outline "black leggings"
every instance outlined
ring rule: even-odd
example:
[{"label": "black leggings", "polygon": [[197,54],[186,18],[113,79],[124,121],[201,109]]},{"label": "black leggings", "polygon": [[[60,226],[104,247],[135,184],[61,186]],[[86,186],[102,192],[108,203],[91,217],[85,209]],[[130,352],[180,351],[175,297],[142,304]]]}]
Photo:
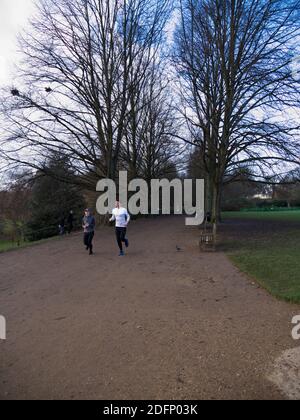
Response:
[{"label": "black leggings", "polygon": [[120,251],[123,251],[123,248],[122,243],[125,242],[126,238],[126,234],[127,230],[126,228],[117,227],[116,230],[116,235],[117,241]]},{"label": "black leggings", "polygon": [[73,230],[73,225],[71,222],[68,226],[68,232],[70,235]]},{"label": "black leggings", "polygon": [[88,233],[84,233],[84,244],[92,253],[93,248],[93,244],[92,244],[94,236],[94,232],[90,232]]}]

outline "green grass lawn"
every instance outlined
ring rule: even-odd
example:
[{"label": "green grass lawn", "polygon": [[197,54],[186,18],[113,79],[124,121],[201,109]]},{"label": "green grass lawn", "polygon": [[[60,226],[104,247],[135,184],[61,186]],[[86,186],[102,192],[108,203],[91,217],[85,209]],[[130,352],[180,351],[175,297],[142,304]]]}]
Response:
[{"label": "green grass lawn", "polygon": [[30,242],[26,241],[27,242],[21,242],[19,246],[18,245],[16,242],[0,240],[0,253],[23,248],[33,246],[44,243],[51,240],[56,240],[60,238],[57,235],[56,237],[48,238],[49,239],[44,239],[37,241]]},{"label": "green grass lawn", "polygon": [[231,212],[224,212],[223,215],[224,218],[237,219],[270,220],[289,222],[300,222],[300,210],[287,210],[285,211],[253,211]]},{"label": "green grass lawn", "polygon": [[[244,221],[248,219],[263,221],[270,221],[270,224],[254,224],[253,230],[246,232],[244,236],[242,230],[238,242],[238,247],[236,244],[228,253],[229,257],[241,270],[257,280],[259,284],[269,291],[273,295],[281,299],[296,303],[300,303],[300,211],[285,212],[255,212],[237,212],[224,214],[224,219],[240,219]],[[230,250],[230,239],[228,243]]]},{"label": "green grass lawn", "polygon": [[[4,252],[9,250],[19,248],[17,244],[11,241],[6,241],[0,240],[0,252]],[[21,243],[19,247],[24,246],[24,243]]]}]

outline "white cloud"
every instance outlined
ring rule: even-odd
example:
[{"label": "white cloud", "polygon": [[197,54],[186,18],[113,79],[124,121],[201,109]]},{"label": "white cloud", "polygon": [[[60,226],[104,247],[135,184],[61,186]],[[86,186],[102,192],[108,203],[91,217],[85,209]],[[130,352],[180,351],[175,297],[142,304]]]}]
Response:
[{"label": "white cloud", "polygon": [[24,27],[33,11],[34,5],[34,0],[0,0],[0,85],[9,82],[13,65],[17,60],[17,35]]}]

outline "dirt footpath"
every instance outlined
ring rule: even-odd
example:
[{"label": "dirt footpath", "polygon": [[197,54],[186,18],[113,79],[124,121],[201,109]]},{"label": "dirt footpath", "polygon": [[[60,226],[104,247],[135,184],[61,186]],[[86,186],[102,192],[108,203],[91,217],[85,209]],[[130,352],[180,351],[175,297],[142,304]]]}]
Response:
[{"label": "dirt footpath", "polygon": [[286,398],[288,394],[280,391],[270,380],[283,352],[300,345],[291,339],[292,317],[300,313],[300,307],[277,301],[234,268],[223,253],[200,253],[197,243],[199,231],[195,228],[186,228],[182,218],[169,217],[132,222],[129,230],[130,248],[125,258],[119,258],[112,228],[103,228],[96,233],[95,256],[89,257],[83,247],[80,235],[50,241],[41,245],[0,255],[0,314],[7,318],[7,341],[0,341],[0,399],[243,399],[265,399]]}]

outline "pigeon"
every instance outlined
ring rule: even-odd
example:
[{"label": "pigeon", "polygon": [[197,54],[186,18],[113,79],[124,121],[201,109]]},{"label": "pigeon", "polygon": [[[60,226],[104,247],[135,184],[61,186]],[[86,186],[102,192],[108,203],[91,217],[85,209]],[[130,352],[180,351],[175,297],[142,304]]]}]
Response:
[{"label": "pigeon", "polygon": [[176,244],[176,249],[179,253],[181,250],[181,248],[177,245]]}]

